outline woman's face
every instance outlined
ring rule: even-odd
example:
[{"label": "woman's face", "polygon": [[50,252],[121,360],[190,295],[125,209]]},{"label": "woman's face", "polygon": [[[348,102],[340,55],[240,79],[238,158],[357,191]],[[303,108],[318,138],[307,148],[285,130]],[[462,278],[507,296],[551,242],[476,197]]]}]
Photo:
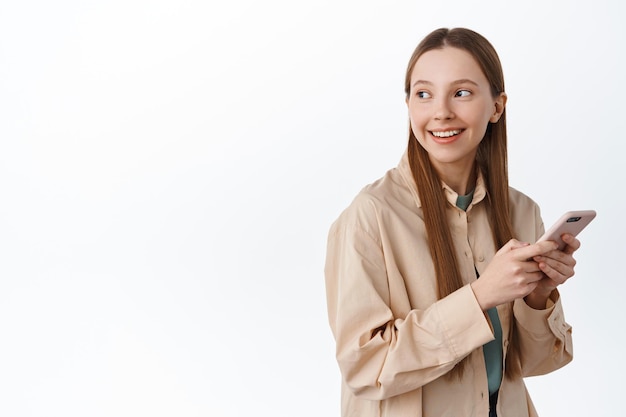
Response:
[{"label": "woman's face", "polygon": [[503,93],[495,98],[491,95],[489,83],[474,58],[466,51],[453,47],[446,47],[425,52],[417,61],[411,73],[410,92],[407,102],[411,128],[415,137],[428,153],[432,164],[440,174],[451,174],[470,171],[474,162],[478,146],[483,138],[489,122],[497,122],[504,110],[507,96]]}]

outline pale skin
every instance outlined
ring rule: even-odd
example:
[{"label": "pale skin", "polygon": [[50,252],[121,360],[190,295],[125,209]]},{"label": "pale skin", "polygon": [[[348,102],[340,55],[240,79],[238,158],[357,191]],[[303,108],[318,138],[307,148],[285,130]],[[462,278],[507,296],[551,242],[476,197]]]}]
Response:
[{"label": "pale skin", "polygon": [[[488,123],[496,123],[503,114],[507,99],[506,94],[502,93],[494,97],[490,91],[488,80],[472,56],[463,50],[452,47],[445,47],[424,53],[417,61],[411,74],[411,88],[407,103],[412,130],[416,138],[429,154],[431,162],[444,182],[460,195],[465,195],[474,188],[476,179],[474,167],[477,149],[485,133]],[[480,306],[484,310],[521,298],[533,309],[545,309],[549,297],[554,290],[574,275],[575,260],[573,254],[580,247],[580,243],[573,235],[565,234],[562,239],[567,245],[563,251],[558,251],[556,242],[548,241],[531,244],[512,239],[498,251],[479,279],[470,284]]]},{"label": "pale skin", "polygon": [[512,239],[498,251],[478,281],[474,281],[471,285],[478,302],[483,310],[520,298],[524,298],[527,304],[534,309],[545,309],[547,301],[552,291],[565,282],[574,275],[575,260],[573,254],[580,246],[580,242],[570,234],[563,234],[563,240],[568,244],[563,251],[556,250],[557,244],[551,241],[546,241],[534,244],[525,243]]}]

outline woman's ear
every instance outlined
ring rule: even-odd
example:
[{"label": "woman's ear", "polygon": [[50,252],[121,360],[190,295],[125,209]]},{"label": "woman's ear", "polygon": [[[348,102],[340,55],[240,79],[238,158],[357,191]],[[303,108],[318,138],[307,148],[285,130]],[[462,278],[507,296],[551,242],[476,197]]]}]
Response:
[{"label": "woman's ear", "polygon": [[507,97],[506,93],[502,92],[496,97],[494,105],[494,112],[490,118],[490,122],[494,123],[498,122],[504,111],[506,105]]}]

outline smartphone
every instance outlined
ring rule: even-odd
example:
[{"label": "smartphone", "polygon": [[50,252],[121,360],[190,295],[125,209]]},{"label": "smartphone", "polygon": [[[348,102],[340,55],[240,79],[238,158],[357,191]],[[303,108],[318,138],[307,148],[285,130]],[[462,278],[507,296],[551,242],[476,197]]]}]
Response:
[{"label": "smartphone", "polygon": [[559,250],[563,250],[566,245],[562,240],[561,237],[564,233],[569,233],[576,236],[595,218],[596,214],[595,210],[580,210],[578,211],[568,211],[559,218],[552,227],[545,232],[543,236],[538,239],[538,241],[553,240],[559,244]]}]

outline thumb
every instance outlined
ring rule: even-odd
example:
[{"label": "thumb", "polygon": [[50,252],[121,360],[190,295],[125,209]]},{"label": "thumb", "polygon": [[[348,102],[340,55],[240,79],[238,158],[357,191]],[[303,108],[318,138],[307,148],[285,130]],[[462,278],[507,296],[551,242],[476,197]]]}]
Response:
[{"label": "thumb", "polygon": [[513,238],[513,239],[509,240],[502,248],[502,250],[507,251],[508,251],[525,247],[530,245],[531,244],[527,242],[523,242]]}]

